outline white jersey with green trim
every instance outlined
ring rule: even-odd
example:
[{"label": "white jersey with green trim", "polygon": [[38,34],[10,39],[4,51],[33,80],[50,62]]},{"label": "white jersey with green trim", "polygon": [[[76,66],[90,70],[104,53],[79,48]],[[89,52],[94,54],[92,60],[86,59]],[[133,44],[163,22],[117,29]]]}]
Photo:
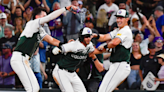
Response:
[{"label": "white jersey with green trim", "polygon": [[129,27],[130,26],[126,26],[120,29],[118,28],[111,32],[110,31],[110,35],[112,39],[117,38],[119,38],[121,41],[121,43],[114,48],[112,49],[112,53],[110,59],[111,62],[120,62],[125,61],[129,62],[130,56],[130,47],[132,46],[133,40],[132,32]]},{"label": "white jersey with green trim", "polygon": [[60,66],[68,70],[74,71],[79,67],[80,63],[82,63],[87,57],[89,53],[94,51],[95,49],[91,41],[86,47],[77,39],[77,40],[66,44],[62,45],[62,51],[65,55],[57,62],[59,66]]},{"label": "white jersey with green trim", "polygon": [[32,20],[27,23],[25,28],[21,35],[20,36],[18,40],[18,42],[16,46],[15,51],[19,51],[30,56],[33,54],[39,45],[40,41],[44,38],[45,34],[46,36],[47,34],[40,24],[39,23],[40,19],[34,19],[36,20]]}]

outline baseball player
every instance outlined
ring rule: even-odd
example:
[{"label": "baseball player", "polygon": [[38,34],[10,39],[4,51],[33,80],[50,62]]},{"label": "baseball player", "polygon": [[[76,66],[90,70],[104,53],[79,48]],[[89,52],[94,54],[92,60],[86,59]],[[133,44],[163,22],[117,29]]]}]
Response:
[{"label": "baseball player", "polygon": [[36,78],[34,74],[29,65],[29,59],[33,54],[39,45],[40,41],[44,40],[51,44],[56,46],[60,46],[62,44],[59,40],[55,39],[46,33],[44,29],[42,27],[43,24],[50,21],[51,20],[56,18],[60,15],[67,10],[70,10],[72,6],[72,9],[77,9],[77,7],[71,5],[53,12],[50,14],[46,16],[46,11],[42,8],[36,8],[34,9],[32,14],[34,20],[30,20],[26,25],[25,29],[24,30],[20,36],[18,40],[18,42],[13,53],[11,60],[11,66],[15,72],[18,76],[24,87],[26,91],[27,92],[38,92],[39,90],[39,86]]},{"label": "baseball player", "polygon": [[[84,61],[87,57],[87,55],[95,50],[95,49],[91,41],[91,38],[92,32],[90,28],[84,27],[86,28],[82,28],[79,33],[79,39],[78,39],[75,41],[70,42],[66,44],[64,44],[60,47],[55,47],[52,51],[55,55],[59,53],[60,52],[64,54],[62,58],[58,61],[54,69],[52,74],[55,81],[59,86],[62,92],[86,92],[86,90],[82,82],[75,71]],[[92,56],[91,56],[96,67],[99,67],[98,70],[103,69],[103,65],[99,62],[95,55],[94,55]]]},{"label": "baseball player", "polygon": [[105,42],[103,41],[112,40],[104,46],[102,46],[98,49],[102,49],[104,52],[106,48],[112,48],[112,52],[111,54],[110,61],[112,64],[110,65],[110,69],[108,71],[105,75],[98,91],[99,92],[111,92],[127,77],[130,73],[131,69],[129,64],[130,54],[130,48],[132,44],[133,41],[132,32],[129,27],[128,24],[128,20],[129,20],[128,16],[128,12],[126,10],[122,9],[118,10],[115,16],[117,17],[117,24],[119,28],[116,29],[107,34],[103,35],[99,34],[96,34],[98,41]]}]

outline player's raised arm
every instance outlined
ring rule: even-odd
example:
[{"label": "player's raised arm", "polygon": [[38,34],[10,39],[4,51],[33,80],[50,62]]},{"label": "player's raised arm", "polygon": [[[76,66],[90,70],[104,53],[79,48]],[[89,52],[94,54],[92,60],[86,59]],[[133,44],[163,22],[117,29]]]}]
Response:
[{"label": "player's raised arm", "polygon": [[64,8],[59,9],[55,11],[54,11],[48,15],[40,19],[40,24],[43,24],[48,22],[56,18],[61,15],[61,14],[67,10],[74,9],[72,10],[76,10],[78,8],[72,5],[71,5],[69,6],[68,6]]},{"label": "player's raised arm", "polygon": [[42,39],[45,41],[51,44],[51,45],[58,46],[59,46],[60,41],[56,39],[55,39],[49,35],[44,35],[46,36]]},{"label": "player's raised arm", "polygon": [[100,34],[96,34],[94,32],[92,36],[98,40],[99,42],[103,42],[106,41],[111,40],[111,38],[110,34],[104,34],[106,35]]}]

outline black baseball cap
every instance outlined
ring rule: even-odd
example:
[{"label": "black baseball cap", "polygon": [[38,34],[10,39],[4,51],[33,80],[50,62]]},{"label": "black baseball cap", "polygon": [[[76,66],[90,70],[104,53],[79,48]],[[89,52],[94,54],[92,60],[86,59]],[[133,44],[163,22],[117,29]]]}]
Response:
[{"label": "black baseball cap", "polygon": [[152,42],[151,41],[148,45],[148,48],[151,49],[155,49],[155,44]]}]

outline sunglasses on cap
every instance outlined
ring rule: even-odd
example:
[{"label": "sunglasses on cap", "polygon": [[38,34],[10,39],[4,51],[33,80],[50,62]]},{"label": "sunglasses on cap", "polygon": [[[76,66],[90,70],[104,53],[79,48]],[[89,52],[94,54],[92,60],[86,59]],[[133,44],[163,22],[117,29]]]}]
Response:
[{"label": "sunglasses on cap", "polygon": [[155,42],[162,43],[162,40],[158,40]]}]

